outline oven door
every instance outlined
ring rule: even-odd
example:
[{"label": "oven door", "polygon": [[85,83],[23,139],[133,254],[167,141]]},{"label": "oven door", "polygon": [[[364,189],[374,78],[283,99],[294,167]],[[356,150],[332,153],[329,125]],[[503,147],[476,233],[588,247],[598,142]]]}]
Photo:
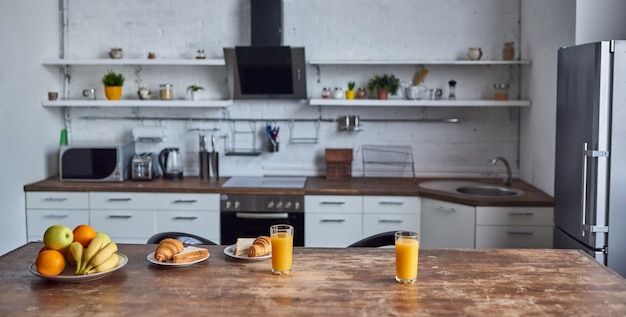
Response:
[{"label": "oven door", "polygon": [[300,212],[244,212],[222,211],[220,219],[221,223],[221,244],[226,245],[235,244],[238,237],[244,237],[250,238],[264,235],[269,236],[270,226],[277,224],[288,224],[294,226],[294,246],[304,246],[304,213]]}]

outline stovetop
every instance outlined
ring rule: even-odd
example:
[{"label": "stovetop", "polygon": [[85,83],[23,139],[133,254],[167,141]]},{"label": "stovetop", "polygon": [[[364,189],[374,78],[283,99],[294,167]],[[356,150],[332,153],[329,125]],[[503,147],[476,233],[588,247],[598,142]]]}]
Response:
[{"label": "stovetop", "polygon": [[223,184],[222,187],[233,188],[233,187],[246,188],[304,188],[306,181],[306,177],[273,177],[249,176],[233,176]]}]

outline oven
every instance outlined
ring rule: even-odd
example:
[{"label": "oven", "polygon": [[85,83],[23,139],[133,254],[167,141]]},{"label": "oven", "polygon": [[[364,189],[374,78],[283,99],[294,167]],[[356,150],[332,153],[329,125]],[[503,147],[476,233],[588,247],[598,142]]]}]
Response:
[{"label": "oven", "polygon": [[222,194],[220,197],[220,220],[221,244],[226,245],[235,244],[238,237],[244,237],[251,238],[263,235],[268,236],[271,225],[278,224],[288,224],[294,226],[294,246],[304,246],[304,195],[269,195],[263,194],[241,195],[232,195]]}]

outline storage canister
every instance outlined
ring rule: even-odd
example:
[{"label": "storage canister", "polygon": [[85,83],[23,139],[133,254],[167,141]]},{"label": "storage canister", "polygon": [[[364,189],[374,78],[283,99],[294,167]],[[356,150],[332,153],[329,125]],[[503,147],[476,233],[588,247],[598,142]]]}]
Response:
[{"label": "storage canister", "polygon": [[174,99],[173,85],[169,84],[161,84],[160,87],[160,93],[159,95],[161,100],[170,100]]},{"label": "storage canister", "polygon": [[495,84],[494,87],[494,100],[509,100],[509,84]]}]

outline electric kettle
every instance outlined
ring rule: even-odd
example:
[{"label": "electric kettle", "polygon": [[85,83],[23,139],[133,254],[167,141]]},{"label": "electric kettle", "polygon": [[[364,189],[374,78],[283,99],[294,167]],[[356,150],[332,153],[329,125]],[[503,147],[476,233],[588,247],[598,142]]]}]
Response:
[{"label": "electric kettle", "polygon": [[162,170],[163,175],[163,179],[167,179],[174,180],[183,178],[183,160],[178,148],[165,148],[159,153],[158,160],[160,166]]}]

